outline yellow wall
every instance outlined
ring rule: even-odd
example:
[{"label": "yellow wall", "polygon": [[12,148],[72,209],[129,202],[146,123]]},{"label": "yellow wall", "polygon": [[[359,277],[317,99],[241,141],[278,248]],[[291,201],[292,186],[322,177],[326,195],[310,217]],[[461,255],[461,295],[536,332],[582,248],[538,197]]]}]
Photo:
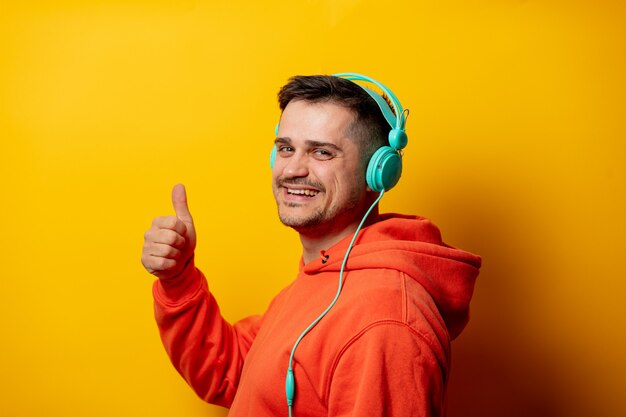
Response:
[{"label": "yellow wall", "polygon": [[169,195],[172,184],[185,182],[199,233],[198,259],[227,317],[233,320],[264,309],[272,295],[293,278],[300,252],[296,235],[278,223],[271,194],[268,155],[278,114],[274,94],[290,75],[350,71],[362,72],[386,82],[411,110],[403,180],[383,201],[383,210],[424,214],[440,225],[448,242],[481,254],[485,260],[473,303],[473,319],[455,345],[449,404],[449,417],[625,416],[626,351],[624,285],[626,90],[626,14],[620,1],[453,0],[444,2],[343,0],[271,1],[95,1],[1,2],[0,11],[0,155],[1,192],[0,416],[225,416],[221,409],[201,403],[174,371],[162,350],[152,316],[151,279],[139,264],[143,233],[154,216],[171,213]]}]

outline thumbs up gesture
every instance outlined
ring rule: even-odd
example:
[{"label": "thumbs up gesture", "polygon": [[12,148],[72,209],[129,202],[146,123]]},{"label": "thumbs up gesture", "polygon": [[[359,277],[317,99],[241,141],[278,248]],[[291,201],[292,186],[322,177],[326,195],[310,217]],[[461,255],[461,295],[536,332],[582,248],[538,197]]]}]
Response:
[{"label": "thumbs up gesture", "polygon": [[145,234],[141,260],[143,265],[148,272],[161,279],[170,279],[180,275],[193,256],[196,244],[196,235],[192,217],[188,208],[185,187],[181,184],[177,184],[172,191],[172,202],[176,216],[158,217],[154,219],[150,228]]}]

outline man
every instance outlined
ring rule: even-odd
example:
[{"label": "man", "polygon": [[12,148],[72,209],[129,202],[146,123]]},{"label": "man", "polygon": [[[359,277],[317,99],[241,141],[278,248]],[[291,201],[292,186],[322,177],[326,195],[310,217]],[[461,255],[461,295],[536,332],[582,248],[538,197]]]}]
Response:
[{"label": "man", "polygon": [[[183,185],[174,186],[172,200],[176,215],[157,218],[146,233],[142,261],[147,270],[159,278],[154,286],[156,318],[165,348],[176,368],[203,400],[230,408],[230,416],[413,416],[441,416],[445,414],[445,391],[449,371],[450,343],[467,324],[469,303],[481,258],[443,244],[437,227],[422,217],[378,213],[377,197],[365,175],[370,158],[386,141],[390,126],[370,92],[348,79],[332,76],[292,77],[279,93],[281,113],[272,165],[273,189],[281,222],[299,232],[302,248],[300,271],[294,282],[275,297],[264,315],[229,324],[222,318],[202,272],[195,265],[194,252],[196,236]],[[290,384],[295,384],[295,395],[288,406],[284,390],[291,391]],[[350,242],[363,220],[354,247]]]}]

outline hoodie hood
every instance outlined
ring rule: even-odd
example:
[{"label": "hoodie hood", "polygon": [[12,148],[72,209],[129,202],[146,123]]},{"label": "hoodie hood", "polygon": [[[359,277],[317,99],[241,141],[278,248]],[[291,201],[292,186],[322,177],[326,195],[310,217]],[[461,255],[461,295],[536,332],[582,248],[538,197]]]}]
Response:
[{"label": "hoodie hood", "polygon": [[[346,263],[345,272],[366,269],[392,269],[405,273],[424,287],[434,300],[445,323],[451,339],[457,338],[469,320],[469,306],[481,262],[479,256],[452,247],[442,242],[440,230],[427,219],[422,217],[393,214],[382,214],[379,221],[361,230]],[[302,266],[302,272],[308,275],[314,275],[320,272],[339,272],[352,235],[349,235],[329,249],[321,252],[321,257]]]}]

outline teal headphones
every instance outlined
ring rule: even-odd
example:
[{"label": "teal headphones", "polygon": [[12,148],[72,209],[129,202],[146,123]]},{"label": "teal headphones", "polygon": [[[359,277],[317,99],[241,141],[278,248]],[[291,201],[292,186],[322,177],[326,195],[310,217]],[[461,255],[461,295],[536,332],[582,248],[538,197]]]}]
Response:
[{"label": "teal headphones", "polygon": [[[405,128],[407,113],[393,92],[381,83],[369,77],[354,73],[340,73],[332,75],[351,81],[364,81],[375,85],[382,90],[392,104],[393,112],[383,97],[370,89],[361,85],[357,84],[375,100],[380,109],[391,128],[388,137],[389,146],[382,146],[371,156],[366,172],[366,181],[369,188],[376,192],[387,191],[397,184],[400,178],[402,170],[402,155],[401,150],[409,143]],[[273,146],[270,157],[270,167],[274,167],[277,149]],[[276,125],[276,135],[278,134],[278,125]]]}]

